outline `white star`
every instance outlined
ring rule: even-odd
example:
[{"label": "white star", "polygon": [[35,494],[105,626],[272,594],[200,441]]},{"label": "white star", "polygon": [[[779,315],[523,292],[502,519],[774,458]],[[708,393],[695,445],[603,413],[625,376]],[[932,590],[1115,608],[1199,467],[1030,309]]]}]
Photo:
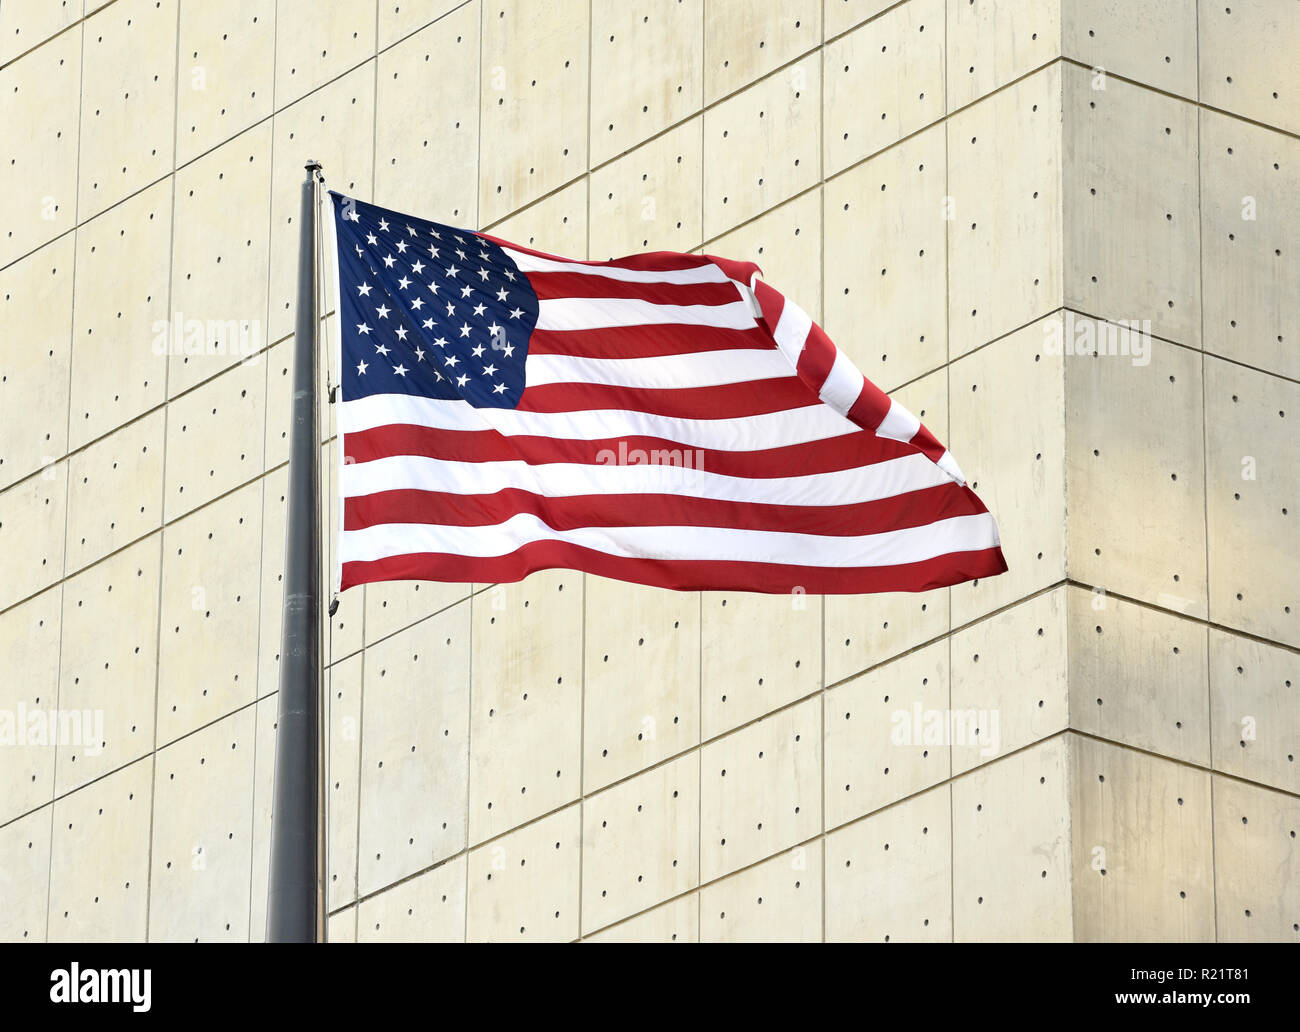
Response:
[{"label": "white star", "polygon": [[484,348],[481,344],[475,346],[472,350],[472,354],[476,357],[481,357],[484,352]]},{"label": "white star", "polygon": [[468,297],[472,291],[473,288],[467,284],[462,288],[461,293],[462,298]]},{"label": "white star", "polygon": [[463,388],[468,381],[469,377],[467,375],[463,375],[458,377],[456,381],[458,386]]},{"label": "white star", "polygon": [[441,337],[436,338],[434,342],[435,345],[441,348],[445,348],[447,341],[445,338],[440,336]]},{"label": "white star", "polygon": [[430,231],[431,236],[435,239],[441,239],[440,235],[436,229],[431,228]]},{"label": "white star", "polygon": [[486,261],[490,259],[489,253],[485,250],[480,250],[480,258]]},{"label": "white star", "polygon": [[417,297],[412,302],[412,309],[417,311],[421,309],[425,301]]},{"label": "white star", "polygon": [[354,207],[348,214],[348,218],[352,221],[355,222],[359,221],[359,214]]},{"label": "white star", "polygon": [[505,392],[506,388],[506,384],[502,383],[499,383],[493,387],[493,392],[500,394]]},{"label": "white star", "polygon": [[505,301],[507,298],[507,292],[505,288],[501,288],[497,293],[497,299],[500,301]]},{"label": "white star", "polygon": [[399,281],[399,288],[404,290],[408,288],[411,281],[407,277],[403,276]]},{"label": "white star", "polygon": [[360,246],[354,244],[354,249],[359,258],[364,256],[364,252]]},{"label": "white star", "polygon": [[367,324],[363,323],[357,325],[357,332],[363,335],[371,333],[371,329]]},{"label": "white star", "polygon": [[379,227],[382,232],[387,232],[389,228],[389,224],[385,220],[381,218],[379,222]]},{"label": "white star", "polygon": [[379,318],[386,319],[390,310],[384,305],[382,305],[375,311]]},{"label": "white star", "polygon": [[485,312],[485,307],[483,304],[479,304],[474,307],[473,312],[476,316],[480,316]]},{"label": "white star", "polygon": [[405,327],[399,326],[396,331],[396,334],[399,340],[405,342],[408,331]]},{"label": "white star", "polygon": [[454,239],[458,242],[463,244],[465,241],[463,237],[458,234],[454,234]]},{"label": "white star", "polygon": [[417,235],[416,230],[408,225],[406,226],[408,233],[411,237],[415,237]]},{"label": "white star", "polygon": [[429,250],[431,257],[435,259],[439,257],[439,250],[437,247],[430,245]]},{"label": "white star", "polygon": [[371,287],[367,282],[357,286],[360,296],[368,296],[371,289]]},{"label": "white star", "polygon": [[406,376],[407,369],[403,365],[399,364],[398,366],[394,367],[395,374],[402,376]]},{"label": "white star", "polygon": [[359,375],[364,375],[368,364],[363,360],[357,365],[357,371]]},{"label": "white star", "polygon": [[390,348],[389,350],[384,344],[380,343],[381,344],[376,345],[376,353],[386,356],[389,352]]},{"label": "white star", "polygon": [[494,375],[496,371],[496,367],[490,363],[489,365],[483,368],[483,373],[488,376]]},{"label": "white star", "polygon": [[404,254],[407,247],[407,244],[403,241],[399,240],[396,245],[398,252]]},{"label": "white star", "polygon": [[463,324],[461,328],[461,338],[468,337],[471,329],[468,324]]},{"label": "white star", "polygon": [[450,315],[454,315],[454,305],[449,301],[446,305],[446,314],[450,316]]},{"label": "white star", "polygon": [[427,288],[436,296],[440,290],[440,286],[435,282],[430,281]]},{"label": "white star", "polygon": [[514,274],[508,269],[504,269],[503,272],[507,279],[513,282],[515,278]]},{"label": "white star", "polygon": [[373,234],[367,233],[367,243],[372,246],[377,246],[377,239]]},{"label": "white star", "polygon": [[451,355],[444,358],[444,364],[449,367],[454,367],[459,360],[455,355]]},{"label": "white star", "polygon": [[425,353],[421,348],[417,347],[414,352],[417,358],[417,361],[423,361]]},{"label": "white star", "polygon": [[520,308],[515,308],[510,311],[510,316],[512,319],[516,319],[523,315],[523,310]]},{"label": "white star", "polygon": [[507,358],[512,356],[514,348],[513,344],[507,344],[503,349],[503,353]]},{"label": "white star", "polygon": [[386,268],[392,268],[396,260],[390,255],[383,258]]},{"label": "white star", "polygon": [[488,278],[488,273],[485,269],[481,268],[477,271],[479,276],[482,281],[486,281]]},{"label": "white star", "polygon": [[467,256],[465,252],[462,249],[458,248],[455,251],[456,255],[462,260],[465,260]]},{"label": "white star", "polygon": [[424,264],[418,260],[412,265],[411,269],[412,273],[419,275],[424,268]]},{"label": "white star", "polygon": [[423,328],[432,330],[434,322],[431,317],[425,320],[422,324]]},{"label": "white star", "polygon": [[434,370],[436,378],[438,382],[442,382],[444,379],[438,371]]},{"label": "white star", "polygon": [[488,328],[490,335],[495,338],[502,328],[495,323],[495,320]]},{"label": "white star", "polygon": [[449,266],[446,272],[446,276],[453,278],[457,275],[460,270],[454,265]]}]

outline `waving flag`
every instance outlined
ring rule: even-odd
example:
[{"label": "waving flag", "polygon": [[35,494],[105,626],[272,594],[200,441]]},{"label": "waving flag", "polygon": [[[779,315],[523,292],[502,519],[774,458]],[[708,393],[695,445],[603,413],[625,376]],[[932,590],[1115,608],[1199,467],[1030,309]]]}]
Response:
[{"label": "waving flag", "polygon": [[953,457],[915,417],[869,382],[797,305],[760,280],[757,265],[706,256],[660,252],[601,262],[574,261],[332,194],[337,265],[342,461],[341,587],[382,580],[513,582],[536,570],[561,567],[664,588],[826,593],[921,591],[1005,571],[994,519],[967,485]]}]

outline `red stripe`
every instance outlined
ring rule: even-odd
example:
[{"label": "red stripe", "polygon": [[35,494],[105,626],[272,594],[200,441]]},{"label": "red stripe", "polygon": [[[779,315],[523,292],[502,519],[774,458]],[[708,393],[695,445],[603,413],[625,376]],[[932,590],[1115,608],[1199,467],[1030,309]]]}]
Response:
[{"label": "red stripe", "polygon": [[533,542],[503,557],[474,558],[438,553],[419,553],[366,562],[343,563],[342,588],[382,580],[428,580],[454,582],[505,583],[518,581],[535,571],[556,568],[573,569],[624,581],[677,590],[737,590],[776,594],[853,594],[873,592],[925,591],[1004,572],[1008,568],[999,548],[952,553],[919,562],[892,566],[832,568],[730,561],[664,560],[619,557],[563,542]]},{"label": "red stripe", "polygon": [[587,411],[605,409],[636,411],[670,417],[724,419],[764,414],[822,404],[798,377],[786,377],[714,386],[691,388],[642,388],[580,383],[563,383],[526,387],[517,406],[518,411],[547,412]]},{"label": "red stripe", "polygon": [[630,282],[597,275],[565,272],[530,272],[527,277],[539,300],[582,298],[634,298],[657,304],[714,306],[737,303],[741,300],[735,286],[729,282],[696,283],[686,284]]},{"label": "red stripe", "polygon": [[451,526],[495,526],[522,512],[535,515],[554,530],[565,531],[588,527],[665,527],[694,526],[846,537],[860,535],[867,526],[873,533],[924,526],[946,518],[981,514],[987,510],[971,491],[952,482],[887,498],[835,506],[768,504],[701,498],[677,494],[619,494],[548,497],[513,487],[490,494],[465,495],[415,490],[396,490],[344,499],[345,531],[393,523],[406,523]]},{"label": "red stripe", "polygon": [[857,399],[849,410],[848,418],[856,424],[872,432],[876,430],[887,414],[890,406],[890,400],[886,394],[877,387],[868,379],[864,378],[863,387]]},{"label": "red stripe", "polygon": [[528,342],[528,354],[545,355],[553,354],[593,358],[627,358],[660,357],[691,353],[737,349],[775,349],[775,344],[765,330],[756,327],[744,330],[705,326],[691,326],[686,333],[680,325],[663,324],[616,327],[585,330],[534,330]]},{"label": "red stripe", "polygon": [[812,323],[797,363],[797,370],[799,374],[812,389],[819,394],[822,389],[834,363],[837,351],[834,345],[816,323]]},{"label": "red stripe", "polygon": [[913,447],[857,430],[835,437],[767,449],[743,451],[692,448],[664,438],[637,436],[592,440],[579,440],[531,435],[505,435],[496,430],[462,431],[395,423],[344,435],[346,461],[360,463],[393,456],[417,456],[456,462],[522,461],[534,465],[559,462],[598,465],[603,463],[649,464],[652,453],[660,452],[659,463],[665,463],[662,451],[690,451],[694,467],[718,474],[755,479],[809,475],[851,469],[913,454]]}]

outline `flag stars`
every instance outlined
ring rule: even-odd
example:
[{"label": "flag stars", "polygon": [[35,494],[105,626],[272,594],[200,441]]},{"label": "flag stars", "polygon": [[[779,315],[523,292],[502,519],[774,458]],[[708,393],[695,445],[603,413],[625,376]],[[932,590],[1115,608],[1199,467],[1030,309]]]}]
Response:
[{"label": "flag stars", "polygon": [[448,267],[445,276],[451,278],[455,278],[460,270],[453,264]]},{"label": "flag stars", "polygon": [[481,268],[477,271],[481,281],[485,281],[489,278],[489,274],[486,269]]},{"label": "flag stars", "polygon": [[523,314],[523,310],[517,307],[512,309],[510,313],[510,318],[515,319],[520,318]]},{"label": "flag stars", "polygon": [[507,292],[505,288],[502,288],[498,290],[496,297],[498,301],[506,302],[507,296]]},{"label": "flag stars", "polygon": [[368,283],[364,283],[357,286],[357,289],[360,296],[368,296],[372,288]]},{"label": "flag stars", "polygon": [[496,371],[496,367],[492,364],[490,364],[482,369],[484,374],[489,377],[495,375]]},{"label": "flag stars", "polygon": [[462,388],[465,386],[469,379],[468,375],[460,375],[456,380],[457,386]]},{"label": "flag stars", "polygon": [[465,298],[469,297],[470,293],[472,292],[473,288],[467,284],[462,288],[461,293],[461,297]]},{"label": "flag stars", "polygon": [[418,311],[421,309],[424,304],[424,300],[418,297],[412,300],[411,305],[412,309]]},{"label": "flag stars", "polygon": [[370,246],[377,246],[377,239],[373,233],[368,233],[366,238],[367,242]]},{"label": "flag stars", "polygon": [[358,375],[365,375],[366,369],[368,368],[368,364],[363,360],[358,363],[357,370]]},{"label": "flag stars", "polygon": [[379,227],[381,232],[388,232],[389,228],[389,225],[387,221],[382,218],[379,221]]},{"label": "flag stars", "polygon": [[357,324],[357,332],[360,334],[365,335],[372,332],[372,328],[365,323]]},{"label": "flag stars", "polygon": [[473,308],[473,313],[476,317],[484,315],[485,309],[485,305],[480,303]]},{"label": "flag stars", "polygon": [[411,270],[412,273],[418,276],[425,267],[423,263],[417,259],[417,261],[412,265]]},{"label": "flag stars", "polygon": [[466,338],[470,335],[471,327],[467,323],[462,325],[460,329],[460,334],[462,338]]},{"label": "flag stars", "polygon": [[438,248],[430,244],[429,251],[431,258],[436,259],[438,258],[440,253]]},{"label": "flag stars", "polygon": [[377,353],[386,357],[389,353],[390,349],[384,344],[380,343],[381,344],[376,345],[376,351]]},{"label": "flag stars", "polygon": [[403,290],[408,289],[411,281],[408,277],[403,276],[399,281],[399,288]]},{"label": "flag stars", "polygon": [[480,344],[474,347],[471,352],[474,357],[480,357],[483,355],[485,348]]},{"label": "flag stars", "polygon": [[395,258],[390,254],[382,259],[384,263],[386,268],[392,268],[395,263]]},{"label": "flag stars", "polygon": [[405,377],[405,376],[408,371],[404,365],[400,364],[393,368],[396,375]]},{"label": "flag stars", "polygon": [[403,241],[399,240],[395,245],[399,253],[404,255],[408,245]]},{"label": "flag stars", "polygon": [[493,393],[500,394],[504,394],[507,388],[505,383],[497,383],[493,388]]},{"label": "flag stars", "polygon": [[432,330],[434,323],[433,319],[431,317],[424,320],[421,327],[428,330]]},{"label": "flag stars", "polygon": [[414,351],[418,362],[422,362],[424,360],[425,354],[424,350],[417,346]]},{"label": "flag stars", "polygon": [[390,309],[385,305],[381,305],[376,311],[376,313],[380,319],[387,319]]},{"label": "flag stars", "polygon": [[399,326],[396,331],[397,336],[404,344],[409,331],[403,326]]}]

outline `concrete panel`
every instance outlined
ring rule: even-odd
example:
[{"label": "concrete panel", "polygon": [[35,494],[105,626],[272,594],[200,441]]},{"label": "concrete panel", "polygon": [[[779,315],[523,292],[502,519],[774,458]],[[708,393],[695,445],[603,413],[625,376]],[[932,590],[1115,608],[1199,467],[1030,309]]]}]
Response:
[{"label": "concrete panel", "polygon": [[[441,20],[445,14],[459,8],[463,0],[382,0],[378,5],[378,46],[381,51],[389,47],[437,19]],[[477,4],[464,5],[475,11],[475,21],[477,24]]]},{"label": "concrete panel", "polygon": [[78,162],[79,170],[78,217],[84,220],[172,171],[173,164],[178,1],[174,0],[123,0],[85,20],[82,60],[82,95]]},{"label": "concrete panel", "polygon": [[363,678],[363,658],[355,655],[328,668],[325,673],[330,729],[330,751],[327,774],[329,790],[328,831],[329,837],[329,905],[332,909],[357,899],[358,845]]},{"label": "concrete panel", "polygon": [[581,807],[575,804],[469,852],[466,939],[471,942],[488,941],[522,942],[535,941],[572,941],[579,936],[579,921],[581,829]]},{"label": "concrete panel", "polygon": [[[275,59],[276,0],[236,0],[232,4],[184,4],[180,10],[176,129],[176,165],[181,166],[272,114]],[[298,34],[299,26],[286,27],[287,34]]]},{"label": "concrete panel", "polygon": [[154,746],[156,695],[160,535],[152,535],[68,580],[64,586],[58,706],[73,720],[73,732],[57,751],[56,792],[62,794],[146,755]]},{"label": "concrete panel", "polygon": [[952,935],[951,893],[952,885],[951,791],[948,785],[942,785],[826,836],[826,941],[835,942],[951,941]]},{"label": "concrete panel", "polygon": [[825,195],[826,280],[825,329],[868,377],[886,391],[942,366],[947,360],[947,313],[937,300],[945,294],[946,231],[942,217],[945,188],[945,129],[934,127],[865,162],[827,185]]},{"label": "concrete panel", "polygon": [[1047,3],[1037,0],[947,0],[947,102],[949,112],[963,107],[1060,55],[1062,17],[1060,0]]},{"label": "concrete panel", "polygon": [[591,46],[591,164],[597,166],[699,110],[703,100],[704,56],[704,0],[691,0],[670,4],[628,4],[619,0],[598,0],[592,5]]},{"label": "concrete panel", "polygon": [[157,752],[155,767],[149,930],[150,941],[247,941],[249,937],[249,906],[256,712],[251,705]]},{"label": "concrete panel", "polygon": [[365,688],[361,724],[361,786],[359,860],[359,893],[363,896],[420,871],[464,848],[466,831],[468,720],[470,676],[470,606],[464,603],[369,648],[365,654]]},{"label": "concrete panel", "polygon": [[821,699],[809,699],[704,747],[701,754],[700,847],[701,881],[707,882],[814,837],[822,831],[821,778]]},{"label": "concrete panel", "polygon": [[0,942],[41,942],[46,940],[46,925],[48,916],[52,807],[47,806],[0,827],[0,887],[7,904],[0,912]]},{"label": "concrete panel", "polygon": [[469,841],[475,844],[556,808],[581,795],[582,632],[583,576],[569,571],[545,571],[517,584],[497,586],[471,600],[473,627]]},{"label": "concrete panel", "polygon": [[1071,65],[1063,65],[1065,123],[1063,169],[1065,247],[1064,304],[1079,311],[1111,319],[1150,321],[1150,333],[1197,347],[1201,335],[1199,190],[1197,180],[1197,109],[1190,103]]},{"label": "concrete panel", "polygon": [[[0,655],[6,656],[6,677],[0,686],[0,781],[7,789],[0,803],[0,825],[36,808],[53,797],[57,723],[51,726],[50,715],[57,705],[58,672],[56,659],[61,628],[61,587],[55,587],[0,615]],[[6,892],[6,900],[18,898]]]},{"label": "concrete panel", "polygon": [[200,158],[176,173],[175,226],[172,253],[172,322],[169,348],[168,393],[171,398],[266,346],[268,233],[270,214],[271,123],[266,121]]},{"label": "concrete panel", "polygon": [[56,35],[78,20],[82,13],[82,3],[78,0],[59,0],[58,4],[45,0],[10,0],[0,12],[0,64],[5,64]]},{"label": "concrete panel", "polygon": [[0,242],[0,266],[4,266],[76,225],[78,133],[80,99],[82,28],[78,26],[0,70],[0,94],[6,98],[6,131],[0,163],[0,191],[7,199],[4,235]]},{"label": "concrete panel", "polygon": [[691,893],[587,937],[585,941],[616,943],[652,943],[699,942],[699,902],[698,893]]},{"label": "concrete panel", "polygon": [[[251,942],[265,942],[269,869],[271,817],[277,719],[278,695],[273,694],[256,702],[255,758],[252,794],[252,844],[250,920],[249,938]],[[355,894],[355,854],[352,869],[353,885],[348,887],[348,893]],[[330,862],[331,886],[333,886],[334,865]]]},{"label": "concrete panel", "polygon": [[696,887],[699,883],[700,753],[694,752],[584,800],[582,850],[582,929],[596,930]]},{"label": "concrete panel", "polygon": [[[518,0],[507,19],[505,8],[484,12],[480,71],[481,87],[481,135],[493,145],[480,151],[478,176],[480,184],[478,216],[481,224],[488,224],[584,173],[587,166],[590,22],[588,5],[559,3],[554,0]],[[527,31],[516,33],[515,26],[527,26]]]},{"label": "concrete panel", "polygon": [[158,528],[162,517],[162,502],[165,412],[160,408],[94,443],[69,458],[69,494],[67,528],[67,570],[75,571]]},{"label": "concrete panel", "polygon": [[[1206,616],[1204,461],[1201,358],[1196,352],[1147,337],[1143,359],[1116,353],[1105,337],[1117,331],[1120,349],[1133,332],[1066,313],[1064,317],[1064,342],[1074,342],[1076,353],[1065,357],[1068,435],[1066,471],[1069,515],[1067,560],[1070,577],[1189,615]],[[1096,354],[1079,353],[1089,338],[1098,342]]]},{"label": "concrete panel", "polygon": [[994,578],[957,585],[951,589],[952,622],[958,626],[1063,578],[1065,570],[1066,523],[1065,502],[1065,399],[1063,357],[1051,355],[1046,346],[1063,331],[1059,313],[1023,329],[950,365],[949,445],[971,484],[997,519],[1009,571]]},{"label": "concrete panel", "polygon": [[704,100],[709,103],[746,86],[761,76],[818,46],[821,40],[821,3],[817,0],[789,0],[781,5],[779,16],[770,8],[740,0],[708,0],[704,29]]},{"label": "concrete panel", "polygon": [[207,384],[170,403],[168,412],[164,515],[169,522],[259,475],[261,471],[265,425],[266,359],[258,357],[242,363]]},{"label": "concrete panel", "polygon": [[1055,588],[951,635],[951,708],[948,728],[952,743],[952,766],[955,775],[1025,747],[1067,727],[1069,718],[1066,601],[1065,588]]},{"label": "concrete panel", "polygon": [[373,56],[375,52],[377,20],[377,0],[280,0],[277,5],[277,22],[284,30],[277,33],[275,64],[276,74],[275,95],[277,107],[283,107]]},{"label": "concrete panel", "polygon": [[[863,595],[826,595],[824,600],[826,684],[833,684],[949,631],[949,589],[943,588],[923,593],[890,593]],[[948,373],[942,369],[890,395],[916,415],[942,440],[948,439]]]},{"label": "concrete panel", "polygon": [[[1205,420],[1214,433],[1207,435],[1206,488],[1209,552],[1209,618],[1279,642],[1300,646],[1300,549],[1265,545],[1294,541],[1300,471],[1295,462],[1295,421],[1300,410],[1300,385],[1229,363],[1208,357],[1205,361]],[[1289,442],[1289,450],[1277,455],[1272,450],[1281,442]]]},{"label": "concrete panel", "polygon": [[[257,640],[261,578],[261,529],[263,481],[256,481],[168,525],[163,534],[160,638],[158,660],[158,743],[167,743],[254,701],[257,696],[257,652],[248,646]],[[277,605],[280,599],[268,599],[266,604]]]},{"label": "concrete panel", "polygon": [[1200,155],[1202,264],[1213,273],[1203,278],[1205,350],[1291,378],[1300,378],[1300,354],[1293,329],[1300,321],[1300,261],[1292,244],[1300,233],[1300,140],[1213,111],[1203,110],[1200,117]]},{"label": "concrete panel", "polygon": [[[364,600],[365,637],[367,643],[373,643],[467,598],[471,588],[470,584],[401,581],[376,583],[365,587]],[[342,597],[339,616],[342,616],[343,601],[349,606],[359,608],[363,597],[362,593],[355,592]]]},{"label": "concrete panel", "polygon": [[816,691],[823,685],[821,674],[821,609],[818,598],[795,592],[789,595],[764,595],[741,592],[705,592],[701,603],[701,736],[706,741]]},{"label": "concrete panel", "polygon": [[588,177],[556,192],[491,227],[491,232],[499,237],[565,257],[582,258],[587,254],[588,212]]},{"label": "concrete panel", "polygon": [[153,761],[145,758],[54,802],[52,845],[50,849],[48,940],[57,942],[144,941],[147,934],[151,804]]},{"label": "concrete panel", "polygon": [[814,185],[820,177],[821,59],[820,51],[753,85],[704,113],[704,236],[708,240]]},{"label": "concrete panel", "polygon": [[819,942],[823,939],[822,842],[817,839],[700,890],[700,939],[704,942]]},{"label": "concrete panel", "polygon": [[820,189],[813,189],[707,244],[704,250],[717,256],[756,262],[762,270],[761,278],[798,304],[815,320],[821,319],[823,290],[821,273],[822,235],[822,197]]},{"label": "concrete panel", "polygon": [[[824,174],[831,175],[944,117],[944,0],[910,0],[825,46],[824,138]],[[927,207],[927,214],[933,219],[933,209]]]},{"label": "concrete panel", "polygon": [[697,117],[624,155],[591,174],[591,254],[603,259],[651,250],[689,251],[700,243],[702,236],[699,185],[701,179],[703,118]]},{"label": "concrete panel", "polygon": [[[369,140],[374,132],[375,69],[367,63],[275,115],[271,203],[270,294],[266,342],[275,341],[294,332],[295,324],[300,203],[305,161],[310,157],[322,163],[326,188],[370,198],[374,176],[374,160],[371,145],[357,146],[357,140]],[[326,287],[327,306],[333,307],[335,290],[332,283]]]},{"label": "concrete panel", "polygon": [[466,857],[462,854],[434,869],[402,883],[361,903],[357,915],[357,942],[463,942],[465,937]]},{"label": "concrete panel", "polygon": [[1294,652],[1213,629],[1209,629],[1209,677],[1214,769],[1295,793],[1300,793],[1300,773],[1297,769],[1296,754],[1300,752],[1300,710],[1296,706],[1293,686],[1300,681],[1300,660]]},{"label": "concrete panel", "polygon": [[1256,941],[1295,942],[1300,935],[1300,851],[1297,847],[1297,832],[1300,828],[1300,803],[1292,796],[1217,776],[1213,780],[1216,925],[1217,939],[1226,942]]},{"label": "concrete panel", "polygon": [[1300,37],[1300,8],[1293,4],[1271,0],[1239,0],[1230,4],[1199,0],[1199,28],[1200,96],[1203,103],[1300,134],[1300,72],[1294,60],[1296,42]]},{"label": "concrete panel", "polygon": [[1206,627],[1166,612],[1071,586],[1068,590],[1070,727],[1096,736],[1199,765],[1210,764],[1210,727]]},{"label": "concrete panel", "polygon": [[[378,57],[375,133],[374,197],[377,203],[453,225],[476,227],[478,190],[475,166],[479,144],[479,5],[466,4]],[[437,96],[437,104],[422,112],[414,124],[410,115],[410,98]],[[397,5],[386,0],[381,3],[381,17]],[[427,5],[401,3],[403,13]],[[363,196],[369,196],[368,183],[358,189]],[[327,178],[334,178],[326,165]]]},{"label": "concrete panel", "polygon": [[327,941],[331,943],[357,943],[357,929],[358,911],[356,907],[350,907],[335,914],[331,914],[327,920]]},{"label": "concrete panel", "polygon": [[1047,314],[1062,304],[1062,120],[1061,67],[1058,63],[984,100],[948,119],[948,199],[943,215],[947,221],[949,336],[950,355],[954,358]]},{"label": "concrete panel", "polygon": [[64,531],[67,488],[67,464],[59,461],[46,467],[42,472],[0,493],[0,542],[5,558],[4,575],[0,580],[0,610],[36,593],[61,577],[64,569]]},{"label": "concrete panel", "polygon": [[167,346],[173,338],[172,315],[168,305],[171,249],[172,179],[167,179],[120,203],[79,228],[77,235],[77,266],[73,334],[74,358],[70,386],[65,381],[60,393],[70,392],[70,446],[76,448],[101,436],[163,402],[166,388]]},{"label": "concrete panel", "polygon": [[892,6],[897,0],[826,0],[824,34],[825,39],[830,40],[866,20],[879,14]]},{"label": "concrete panel", "polygon": [[1210,776],[1206,771],[1103,742],[1070,735],[1075,931],[1077,941],[1206,941],[1215,938]]},{"label": "concrete panel", "polygon": [[584,790],[593,791],[699,744],[700,634],[700,596],[696,593],[667,591],[590,576],[586,578],[587,601],[584,628],[585,673],[584,688]]},{"label": "concrete panel", "polygon": [[1186,0],[1143,0],[1137,4],[1129,0],[1071,0],[1060,5],[1062,52],[1065,56],[1162,90],[1195,100],[1197,96],[1197,10]]},{"label": "concrete panel", "polygon": [[977,769],[952,782],[953,941],[1068,941],[1072,938],[1070,824],[1067,745],[1062,735]]},{"label": "concrete panel", "polygon": [[951,774],[950,741],[940,728],[927,736],[927,727],[937,725],[949,708],[949,643],[941,641],[874,669],[826,693],[824,717],[825,787],[826,827],[833,828],[943,781]]},{"label": "concrete panel", "polygon": [[50,464],[65,453],[68,436],[68,381],[71,345],[74,249],[70,234],[0,272],[0,306],[5,328],[0,386],[0,485],[6,486]]}]

